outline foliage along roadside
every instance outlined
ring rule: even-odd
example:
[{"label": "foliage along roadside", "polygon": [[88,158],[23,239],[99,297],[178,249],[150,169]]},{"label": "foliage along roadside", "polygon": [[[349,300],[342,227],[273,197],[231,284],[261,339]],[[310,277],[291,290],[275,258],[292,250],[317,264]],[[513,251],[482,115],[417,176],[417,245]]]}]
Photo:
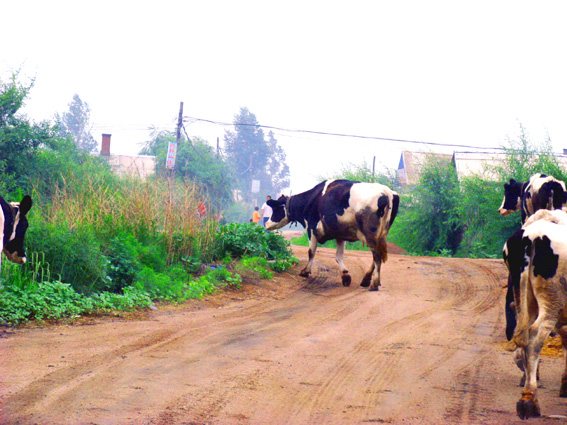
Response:
[{"label": "foliage along roadside", "polygon": [[[285,241],[281,235],[267,232],[258,226],[247,223],[220,226],[215,240],[218,245],[216,261],[207,265],[199,263],[192,273],[180,265],[173,266],[166,272],[158,272],[146,266],[141,266],[132,279],[131,284],[124,286],[117,292],[104,291],[87,294],[76,291],[72,285],[53,278],[47,262],[36,254],[32,255],[29,265],[23,267],[12,264],[8,264],[3,285],[0,289],[0,322],[12,325],[32,320],[58,320],[91,314],[100,314],[116,310],[127,311],[150,307],[154,301],[182,302],[188,299],[197,299],[226,287],[240,288],[243,276],[272,280],[274,271],[279,272],[286,270],[298,261],[291,253],[289,242]],[[132,269],[129,263],[128,270]],[[268,261],[268,255],[272,260]]]}]

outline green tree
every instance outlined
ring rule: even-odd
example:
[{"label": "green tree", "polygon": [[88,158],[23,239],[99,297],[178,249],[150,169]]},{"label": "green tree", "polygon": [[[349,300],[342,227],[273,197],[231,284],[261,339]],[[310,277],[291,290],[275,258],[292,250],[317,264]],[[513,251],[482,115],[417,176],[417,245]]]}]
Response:
[{"label": "green tree", "polygon": [[88,152],[93,152],[97,150],[98,145],[91,133],[90,114],[90,109],[89,105],[81,100],[79,96],[75,94],[72,101],[68,106],[70,110],[61,115],[55,114],[55,120],[59,128],[60,135],[64,137],[69,136],[73,137],[78,147]]},{"label": "green tree", "polygon": [[458,209],[460,194],[459,184],[455,168],[450,160],[430,156],[421,165],[419,182],[408,190],[408,194],[401,197],[400,211],[390,234],[393,241],[409,251],[421,254],[455,254],[459,247],[464,230],[459,215]]},{"label": "green tree", "polygon": [[[285,153],[278,143],[271,131],[266,141],[264,133],[257,120],[255,115],[246,108],[241,108],[234,118],[234,131],[226,131],[224,136],[225,144],[225,153],[228,161],[232,164],[239,187],[245,199],[249,201],[256,197],[258,201],[264,199],[266,194],[276,195],[289,185],[289,168],[286,163]],[[260,180],[260,195],[252,195],[251,190],[252,180]]]},{"label": "green tree", "polygon": [[38,157],[42,150],[54,149],[59,141],[55,136],[55,132],[48,122],[35,123],[19,112],[33,85],[33,81],[23,84],[18,81],[18,74],[14,73],[9,81],[0,81],[0,173],[2,177],[0,184],[0,189],[9,192],[18,189],[28,191],[30,186],[29,177],[38,171]]},{"label": "green tree", "polygon": [[[232,177],[230,169],[222,158],[215,153],[213,148],[202,139],[197,137],[190,140],[182,137],[178,146],[176,161],[176,177],[182,179],[189,179],[201,186],[210,198],[211,202],[219,208],[223,207],[232,200]],[[169,143],[177,141],[175,133],[168,131],[156,132],[140,153],[145,155],[156,155],[158,174],[164,174],[167,152]]]}]

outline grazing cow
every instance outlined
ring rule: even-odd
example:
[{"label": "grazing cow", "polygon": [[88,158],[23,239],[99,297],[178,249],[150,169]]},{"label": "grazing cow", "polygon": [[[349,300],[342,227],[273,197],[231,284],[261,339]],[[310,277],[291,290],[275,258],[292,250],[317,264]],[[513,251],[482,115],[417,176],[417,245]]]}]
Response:
[{"label": "grazing cow", "polygon": [[398,211],[399,195],[386,186],[376,183],[363,183],[344,180],[329,180],[320,183],[310,190],[290,197],[282,196],[277,200],[269,200],[268,204],[273,210],[272,215],[266,224],[266,229],[271,230],[279,229],[289,223],[297,222],[307,229],[309,239],[308,262],[305,268],[300,272],[300,276],[309,277],[318,244],[333,239],[337,240],[336,260],[339,265],[344,286],[350,286],[351,277],[343,261],[345,242],[360,240],[368,245],[373,255],[373,263],[361,282],[361,286],[366,287],[370,286],[369,290],[377,291],[380,284],[380,271],[381,263],[386,261],[387,257],[386,237]]},{"label": "grazing cow", "polygon": [[522,225],[532,215],[537,211],[541,209],[545,209],[552,210],[565,208],[567,200],[567,190],[564,182],[547,175],[538,173],[532,176],[528,182],[522,183],[510,178],[510,183],[504,183],[505,195],[501,206],[498,211],[503,217],[521,209],[521,213]]},{"label": "grazing cow", "polygon": [[[15,263],[22,264],[26,262],[26,256],[24,248],[24,237],[28,227],[27,214],[32,206],[32,200],[30,196],[25,195],[20,203],[7,203],[0,195],[0,248],[9,260]],[[1,270],[1,252],[0,253],[0,272]]]},{"label": "grazing cow", "polygon": [[[549,211],[541,209],[527,221],[521,230],[515,233],[506,243],[504,256],[515,288],[514,295],[518,322],[512,337],[512,345],[516,347],[525,369],[526,377],[521,399],[517,402],[517,415],[523,419],[541,416],[537,394],[537,375],[540,352],[546,339],[554,328],[561,337],[564,351],[567,350],[567,214],[560,210]],[[567,397],[567,358],[559,393],[560,397]]]}]

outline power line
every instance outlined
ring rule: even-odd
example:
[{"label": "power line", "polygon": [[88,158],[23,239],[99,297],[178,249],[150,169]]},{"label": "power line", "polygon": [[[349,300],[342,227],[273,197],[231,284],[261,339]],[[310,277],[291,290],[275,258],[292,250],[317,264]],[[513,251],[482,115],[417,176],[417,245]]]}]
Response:
[{"label": "power line", "polygon": [[199,122],[203,122],[223,126],[233,126],[252,127],[263,128],[285,132],[310,134],[328,136],[332,136],[354,138],[370,140],[388,141],[417,144],[448,147],[456,147],[477,149],[484,150],[505,150],[503,147],[482,147],[460,144],[448,144],[420,141],[410,140],[372,136],[365,136],[352,134],[336,133],[320,131],[292,129],[287,129],[279,127],[265,125],[245,123],[229,123],[193,117],[184,117],[184,121]]}]

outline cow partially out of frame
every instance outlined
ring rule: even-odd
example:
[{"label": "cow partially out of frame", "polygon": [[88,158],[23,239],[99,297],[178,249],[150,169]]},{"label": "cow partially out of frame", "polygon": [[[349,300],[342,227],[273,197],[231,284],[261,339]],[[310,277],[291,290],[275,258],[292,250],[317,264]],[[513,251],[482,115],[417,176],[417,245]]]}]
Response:
[{"label": "cow partially out of frame", "polygon": [[399,203],[399,195],[384,185],[376,183],[363,183],[344,180],[330,180],[320,183],[310,190],[290,197],[282,196],[277,200],[269,200],[268,204],[273,210],[271,218],[266,222],[266,229],[274,230],[296,221],[307,229],[309,239],[308,262],[305,268],[299,274],[307,278],[310,274],[318,243],[324,243],[329,240],[335,239],[337,243],[336,260],[339,265],[343,286],[351,285],[351,277],[343,262],[344,250],[346,241],[362,241],[371,249],[373,257],[372,265],[363,278],[360,285],[376,292],[380,284],[380,273],[381,263],[387,260],[387,247],[386,238],[397,214]]},{"label": "cow partially out of frame", "polygon": [[24,239],[26,231],[28,227],[27,214],[32,206],[32,198],[27,194],[19,203],[15,202],[7,203],[0,195],[0,273],[1,271],[1,252],[3,252],[10,261],[19,264],[23,264],[27,261],[24,247]]},{"label": "cow partially out of frame", "polygon": [[[523,183],[510,178],[510,183],[504,183],[504,198],[498,213],[504,216],[520,210],[522,225],[534,214],[540,210],[565,210],[567,195],[565,183],[545,174],[536,173],[528,181]],[[507,261],[523,261],[522,257],[516,257],[508,255],[507,251],[515,249],[518,245],[515,241],[518,237],[521,241],[522,230],[518,230],[509,239],[504,248],[504,259],[509,269],[508,286],[505,303],[506,321],[506,335],[509,340],[516,326],[516,314],[513,307],[515,295],[513,291],[519,287],[519,274],[513,270],[519,270],[513,263],[511,268]]]},{"label": "cow partially out of frame", "polygon": [[[523,227],[508,240],[505,247],[505,259],[511,275],[518,287],[514,290],[515,300],[515,308],[518,318],[518,322],[512,337],[512,342],[522,361],[525,371],[525,382],[521,398],[517,403],[517,415],[523,419],[541,416],[537,393],[537,376],[540,352],[547,337],[554,328],[561,337],[564,353],[567,349],[567,214],[560,210],[540,210],[527,220]],[[567,397],[567,358],[559,391],[559,397]]]}]

